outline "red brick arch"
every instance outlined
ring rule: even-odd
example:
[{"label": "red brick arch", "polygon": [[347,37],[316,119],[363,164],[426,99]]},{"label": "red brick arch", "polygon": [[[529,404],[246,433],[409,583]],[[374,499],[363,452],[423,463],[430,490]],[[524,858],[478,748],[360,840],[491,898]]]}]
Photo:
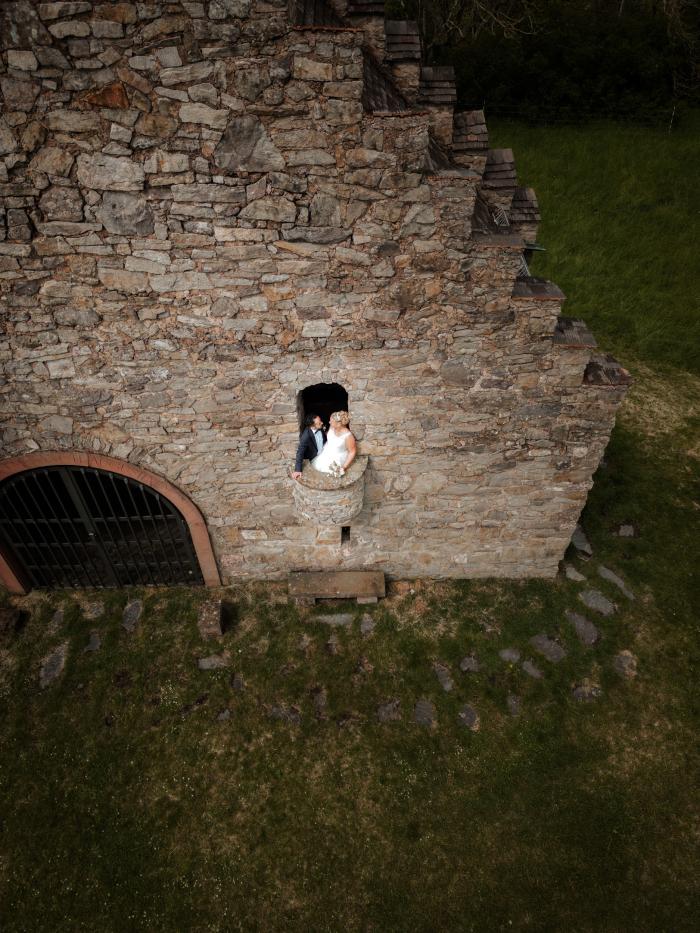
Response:
[{"label": "red brick arch", "polygon": [[[204,518],[199,510],[189,498],[170,482],[154,473],[125,461],[108,456],[85,451],[41,451],[27,454],[0,462],[0,482],[17,473],[48,466],[79,466],[105,470],[133,479],[161,494],[177,508],[187,523],[206,587],[221,586],[221,580]],[[0,581],[11,593],[22,594],[26,591],[0,553]]]}]

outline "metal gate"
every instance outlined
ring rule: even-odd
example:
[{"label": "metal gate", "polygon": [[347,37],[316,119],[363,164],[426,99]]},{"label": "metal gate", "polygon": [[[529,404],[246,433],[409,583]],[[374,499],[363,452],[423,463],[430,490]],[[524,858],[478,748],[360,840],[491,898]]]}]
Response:
[{"label": "metal gate", "polygon": [[113,587],[136,585],[183,584],[202,584],[203,580],[186,521],[170,501],[136,480],[109,471],[73,466],[57,466],[36,469],[17,474],[0,484],[0,549],[4,557],[26,584],[38,588]]}]

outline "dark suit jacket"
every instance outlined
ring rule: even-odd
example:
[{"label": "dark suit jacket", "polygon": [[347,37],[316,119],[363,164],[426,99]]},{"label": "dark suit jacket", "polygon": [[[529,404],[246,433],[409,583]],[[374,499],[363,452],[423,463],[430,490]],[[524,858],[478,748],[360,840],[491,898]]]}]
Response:
[{"label": "dark suit jacket", "polygon": [[[308,427],[301,434],[296,454],[295,471],[299,473],[302,469],[304,459],[311,460],[319,453],[316,443],[312,428]],[[324,444],[326,443],[326,432],[321,428]]]}]

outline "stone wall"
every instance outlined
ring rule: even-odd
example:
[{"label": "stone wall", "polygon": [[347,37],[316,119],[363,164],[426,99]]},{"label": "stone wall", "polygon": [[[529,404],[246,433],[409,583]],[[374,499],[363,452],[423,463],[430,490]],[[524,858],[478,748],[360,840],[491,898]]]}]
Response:
[{"label": "stone wall", "polygon": [[[478,223],[489,181],[483,150],[459,155],[460,166],[433,139],[436,108],[367,109],[365,54],[381,31],[376,17],[349,18],[340,27],[295,27],[280,0],[213,0],[209,2],[29,3],[6,3],[0,11],[3,111],[0,121],[0,185],[3,202],[0,267],[3,308],[2,457],[38,450],[92,450],[142,465],[176,483],[204,512],[223,578],[276,577],[291,569],[376,568],[396,576],[552,576],[583,505],[624,391],[625,372],[608,361],[605,379],[587,379],[593,353],[590,341],[556,339],[562,293],[520,275],[524,241],[517,228]],[[297,439],[297,392],[320,381],[344,385],[361,454],[369,455],[363,508],[346,543],[296,513],[290,476]]]}]

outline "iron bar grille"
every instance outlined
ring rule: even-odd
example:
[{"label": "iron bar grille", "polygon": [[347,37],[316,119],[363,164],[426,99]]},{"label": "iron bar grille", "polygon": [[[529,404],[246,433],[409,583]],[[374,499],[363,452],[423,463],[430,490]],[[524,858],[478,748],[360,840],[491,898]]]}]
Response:
[{"label": "iron bar grille", "polygon": [[60,465],[18,473],[0,485],[0,549],[8,562],[25,584],[37,588],[117,587],[143,585],[204,584],[187,524],[178,510],[154,490],[130,478],[104,470]]}]

